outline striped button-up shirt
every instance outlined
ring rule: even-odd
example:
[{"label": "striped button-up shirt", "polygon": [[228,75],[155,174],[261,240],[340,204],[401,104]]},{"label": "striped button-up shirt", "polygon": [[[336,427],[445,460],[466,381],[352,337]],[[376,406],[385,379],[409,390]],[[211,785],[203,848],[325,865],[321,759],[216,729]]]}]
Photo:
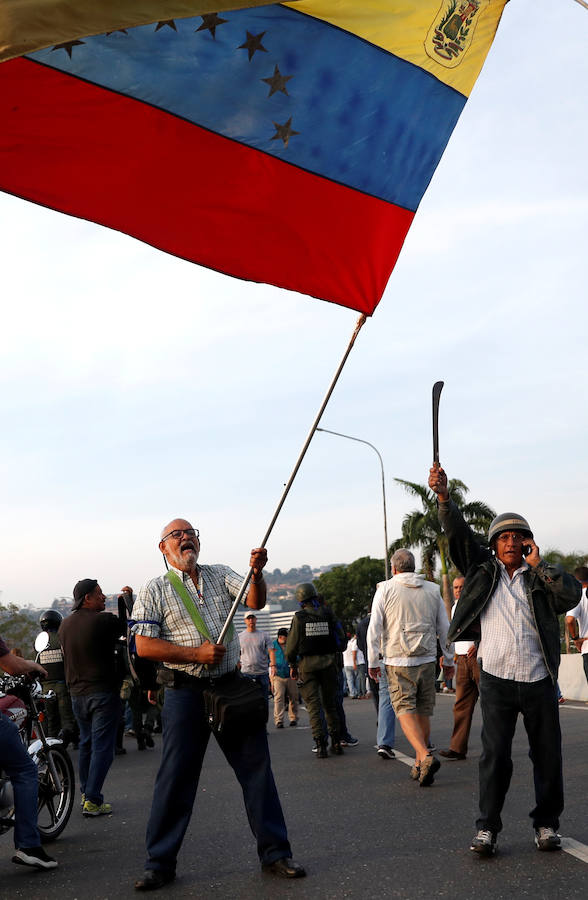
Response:
[{"label": "striped button-up shirt", "polygon": [[[183,602],[166,577],[162,575],[148,581],[140,590],[133,607],[132,617],[136,622],[132,630],[136,635],[162,639],[181,646],[198,647],[206,640],[197,630]],[[234,600],[244,579],[225,565],[198,565],[198,589],[190,576],[174,568],[183,583],[215,642],[218,638]],[[227,651],[221,662],[204,670],[203,664],[194,663],[165,663],[166,667],[179,670],[194,676],[218,676],[234,670],[239,662],[240,648],[238,636],[234,634],[227,647]],[[249,585],[243,597],[244,602],[249,592]]]},{"label": "striped button-up shirt", "polygon": [[481,639],[478,651],[478,658],[482,663],[483,670],[495,677],[529,683],[538,681],[548,676],[547,669],[533,615],[525,589],[523,572],[530,567],[525,561],[514,573],[511,580],[503,563],[497,560],[500,567],[500,578],[497,588],[481,615]]}]

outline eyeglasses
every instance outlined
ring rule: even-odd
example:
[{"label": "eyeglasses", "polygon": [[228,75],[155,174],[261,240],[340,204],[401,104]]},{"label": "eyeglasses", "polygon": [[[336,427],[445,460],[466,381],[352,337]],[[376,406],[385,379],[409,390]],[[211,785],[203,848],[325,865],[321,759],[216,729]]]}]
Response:
[{"label": "eyeglasses", "polygon": [[516,545],[521,544],[527,539],[524,535],[518,532],[503,532],[498,535],[496,539],[501,542],[506,542],[510,539]]},{"label": "eyeglasses", "polygon": [[175,540],[180,540],[184,534],[189,538],[199,538],[199,530],[192,528],[185,529],[177,529],[173,530],[163,537],[161,539],[161,543],[171,537]]}]

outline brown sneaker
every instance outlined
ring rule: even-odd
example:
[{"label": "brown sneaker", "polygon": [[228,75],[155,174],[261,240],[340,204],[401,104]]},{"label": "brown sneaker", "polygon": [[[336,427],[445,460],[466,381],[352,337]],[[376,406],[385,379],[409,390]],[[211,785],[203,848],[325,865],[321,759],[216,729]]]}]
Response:
[{"label": "brown sneaker", "polygon": [[410,778],[413,780],[418,781],[420,777],[420,766],[416,764],[414,765],[413,765],[410,771]]},{"label": "brown sneaker", "polygon": [[440,768],[441,764],[438,759],[431,754],[430,754],[420,763],[420,775],[419,780],[420,786],[429,786],[433,784],[435,774]]}]

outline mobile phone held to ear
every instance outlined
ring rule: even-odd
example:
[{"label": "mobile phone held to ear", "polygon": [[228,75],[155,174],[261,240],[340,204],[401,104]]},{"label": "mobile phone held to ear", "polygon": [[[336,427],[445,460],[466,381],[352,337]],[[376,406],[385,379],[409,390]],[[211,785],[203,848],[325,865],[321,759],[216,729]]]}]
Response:
[{"label": "mobile phone held to ear", "polygon": [[528,556],[531,552],[532,551],[532,547],[530,545],[524,544],[522,546],[522,551],[523,557],[524,557]]}]

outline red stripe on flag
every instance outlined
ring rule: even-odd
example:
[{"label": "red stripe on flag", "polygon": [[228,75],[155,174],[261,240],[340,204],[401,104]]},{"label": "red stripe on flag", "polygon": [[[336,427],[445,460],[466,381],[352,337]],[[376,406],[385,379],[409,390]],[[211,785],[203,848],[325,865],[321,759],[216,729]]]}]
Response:
[{"label": "red stripe on flag", "polygon": [[120,230],[177,256],[244,279],[264,282],[306,293],[371,315],[380,299],[415,214],[327,180],[205,130],[169,114],[22,58],[0,64],[0,188],[34,202]]}]

